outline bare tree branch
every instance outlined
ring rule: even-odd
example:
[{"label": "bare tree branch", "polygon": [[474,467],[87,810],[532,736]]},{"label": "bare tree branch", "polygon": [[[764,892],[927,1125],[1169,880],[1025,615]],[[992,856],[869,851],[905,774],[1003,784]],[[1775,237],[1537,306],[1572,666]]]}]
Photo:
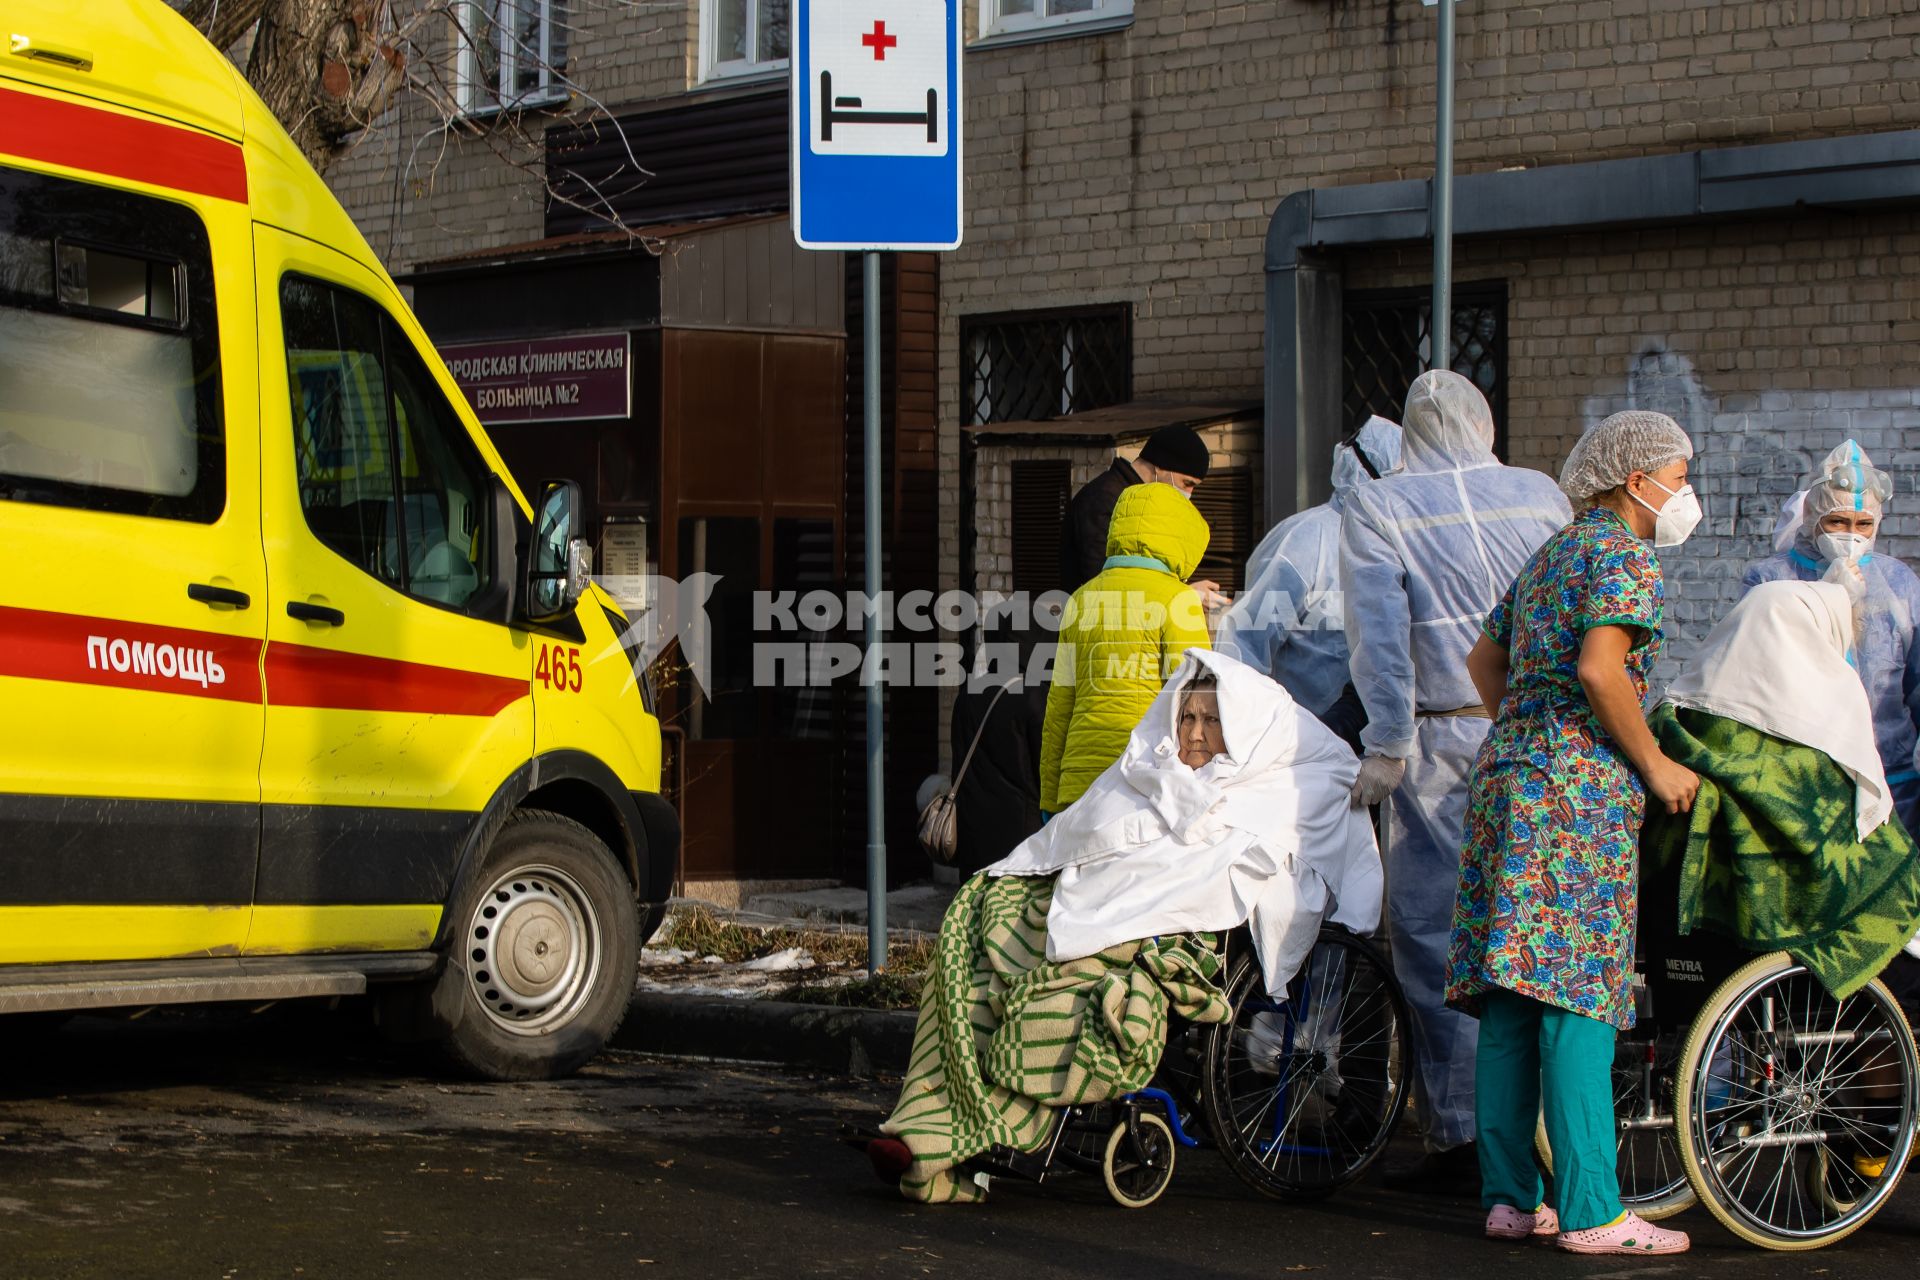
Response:
[{"label": "bare tree branch", "polygon": [[[685,4],[682,0],[556,0],[544,14],[553,24],[541,48],[533,44],[540,26],[520,26],[536,0],[175,0],[181,12],[221,48],[243,58],[246,77],[317,170],[323,173],[346,152],[383,130],[420,130],[405,151],[402,180],[428,184],[455,142],[483,148],[498,162],[533,178],[550,203],[570,207],[646,241],[619,217],[618,199],[654,176],[641,164],[625,131],[607,105],[573,76],[570,58],[543,58],[541,50],[573,44],[579,10],[596,7],[620,13]],[[627,157],[612,183],[595,184],[576,174],[564,187],[549,179],[544,132],[556,118],[611,129]],[[513,99],[523,83],[539,87],[524,102]],[[503,77],[503,60],[520,73]]]},{"label": "bare tree branch", "polygon": [[180,10],[185,18],[205,34],[213,45],[224,52],[232,49],[260,18],[269,0],[189,0]]}]

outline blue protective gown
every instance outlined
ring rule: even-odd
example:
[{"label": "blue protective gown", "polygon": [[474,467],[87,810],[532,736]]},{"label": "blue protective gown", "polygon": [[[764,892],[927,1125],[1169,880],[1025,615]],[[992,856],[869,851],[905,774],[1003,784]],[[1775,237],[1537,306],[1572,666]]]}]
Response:
[{"label": "blue protective gown", "polygon": [[[1920,832],[1920,776],[1915,767],[1915,748],[1920,729],[1920,645],[1915,644],[1916,619],[1920,619],[1920,578],[1899,559],[1871,553],[1859,562],[1866,585],[1866,616],[1862,634],[1856,640],[1854,663],[1867,692],[1873,716],[1876,742],[1898,817],[1910,832]],[[1820,581],[1830,565],[1811,555],[1804,538],[1793,548],[1749,565],[1742,578],[1743,592],[1762,582],[1779,580]]]},{"label": "blue protective gown", "polygon": [[1406,759],[1407,772],[1391,797],[1386,855],[1389,924],[1394,966],[1411,1009],[1418,1074],[1429,1122],[1428,1144],[1442,1150],[1474,1140],[1475,1021],[1443,1006],[1448,946],[1458,885],[1469,771],[1492,722],[1483,715],[1445,715],[1479,702],[1465,663],[1485,620],[1534,551],[1572,518],[1569,504],[1553,480],[1539,472],[1500,465],[1490,451],[1491,419],[1477,393],[1464,402],[1441,397],[1415,405],[1426,379],[1457,376],[1428,374],[1415,384],[1403,424],[1405,472],[1360,487],[1349,496],[1342,516],[1340,566],[1351,675],[1370,719],[1361,737],[1369,754]]},{"label": "blue protective gown", "polygon": [[[1348,680],[1348,645],[1339,587],[1338,555],[1340,516],[1347,495],[1372,478],[1348,444],[1337,447],[1332,466],[1333,500],[1283,519],[1263,539],[1248,560],[1246,585],[1224,621],[1215,647],[1263,671],[1281,684],[1298,704],[1320,717],[1338,700]],[[1375,470],[1384,476],[1400,470],[1401,432],[1397,425],[1376,416],[1361,427],[1355,437]]]}]

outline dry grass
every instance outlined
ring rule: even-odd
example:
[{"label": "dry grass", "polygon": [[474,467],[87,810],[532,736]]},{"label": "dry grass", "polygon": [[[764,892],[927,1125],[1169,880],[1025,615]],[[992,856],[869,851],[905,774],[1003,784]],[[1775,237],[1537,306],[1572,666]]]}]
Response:
[{"label": "dry grass", "polygon": [[800,984],[779,993],[779,998],[788,1001],[845,1008],[891,1009],[916,1009],[919,1003],[924,973],[904,973],[889,969],[873,978],[838,984]]},{"label": "dry grass", "polygon": [[[801,947],[821,966],[835,968],[864,967],[869,956],[865,931],[817,929],[765,928],[745,926],[725,920],[705,907],[675,908],[665,929],[652,945],[678,948],[699,956],[715,955],[727,963],[740,963],[794,947]],[[922,974],[931,962],[935,939],[925,935],[915,935],[905,940],[895,940],[889,944],[888,975]]]}]

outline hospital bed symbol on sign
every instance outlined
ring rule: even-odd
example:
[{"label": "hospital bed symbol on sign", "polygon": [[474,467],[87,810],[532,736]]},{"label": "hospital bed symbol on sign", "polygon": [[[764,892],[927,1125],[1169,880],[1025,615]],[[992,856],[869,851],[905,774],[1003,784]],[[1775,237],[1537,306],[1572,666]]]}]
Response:
[{"label": "hospital bed symbol on sign", "polygon": [[812,66],[818,69],[810,150],[822,155],[944,156],[950,147],[944,123],[947,107],[942,92],[947,80],[950,28],[945,0],[814,0],[808,19]]}]

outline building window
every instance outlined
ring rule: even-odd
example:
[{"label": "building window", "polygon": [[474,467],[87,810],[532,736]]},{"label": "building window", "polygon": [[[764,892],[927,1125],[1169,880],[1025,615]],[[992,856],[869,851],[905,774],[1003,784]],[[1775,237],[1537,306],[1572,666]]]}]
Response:
[{"label": "building window", "polygon": [[[1399,422],[1408,388],[1429,365],[1431,293],[1425,286],[1416,288],[1349,292],[1345,296],[1343,346],[1345,385],[1343,412],[1349,430],[1374,413]],[[1495,453],[1505,458],[1506,408],[1507,289],[1504,281],[1457,284],[1452,291],[1451,368],[1476,383],[1490,403],[1496,427]]]},{"label": "building window", "polygon": [[1131,19],[1134,0],[981,0],[981,34],[982,38],[1094,22],[1113,22]]},{"label": "building window", "polygon": [[1130,398],[1131,317],[1128,305],[962,318],[963,419],[970,425],[1009,421],[1039,420],[1124,402]]},{"label": "building window", "polygon": [[703,80],[767,74],[787,69],[789,56],[790,0],[701,0],[701,55]]},{"label": "building window", "polygon": [[570,96],[565,80],[568,35],[565,0],[470,0],[458,8],[456,80],[460,109],[467,114],[482,114],[507,109],[555,105]]}]

